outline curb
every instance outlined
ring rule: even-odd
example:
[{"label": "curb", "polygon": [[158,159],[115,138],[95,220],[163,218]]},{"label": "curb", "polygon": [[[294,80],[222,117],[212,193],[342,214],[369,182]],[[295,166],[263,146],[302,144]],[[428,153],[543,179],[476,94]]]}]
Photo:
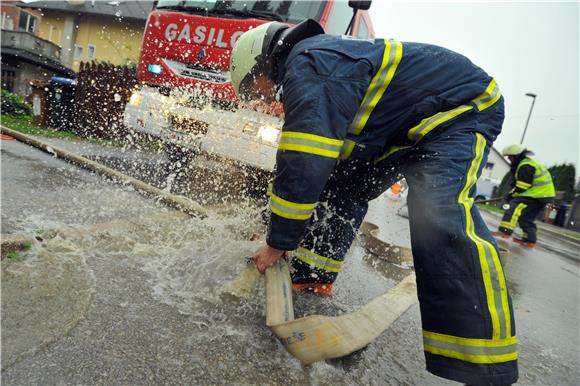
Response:
[{"label": "curb", "polygon": [[50,145],[37,139],[14,130],[0,126],[1,133],[9,135],[22,142],[40,149],[56,157],[58,157],[92,171],[106,176],[123,185],[129,185],[139,191],[153,196],[156,200],[196,217],[207,217],[207,210],[198,203],[186,197],[172,194],[129,176],[96,162],[58,147]]}]

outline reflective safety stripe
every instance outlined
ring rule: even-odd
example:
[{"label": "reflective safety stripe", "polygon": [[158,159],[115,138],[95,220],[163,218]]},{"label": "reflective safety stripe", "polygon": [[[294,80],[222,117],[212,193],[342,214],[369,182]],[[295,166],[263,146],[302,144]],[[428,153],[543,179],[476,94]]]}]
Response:
[{"label": "reflective safety stripe", "polygon": [[420,124],[410,129],[407,135],[410,140],[417,142],[421,140],[424,136],[430,132],[435,128],[441,124],[452,119],[461,114],[472,109],[472,106],[461,106],[445,112],[441,112],[434,115],[428,118],[423,119]]},{"label": "reflective safety stripe", "polygon": [[[470,105],[461,105],[451,110],[440,112],[424,119],[417,125],[411,128],[407,134],[407,138],[413,143],[403,146],[394,146],[390,148],[382,155],[375,159],[375,163],[384,159],[396,152],[402,149],[414,146],[429,133],[442,124],[474,108]],[[501,94],[495,80],[492,79],[484,92],[472,101],[472,102],[480,112],[494,104],[500,99]]]},{"label": "reflective safety stripe", "polygon": [[280,139],[279,150],[287,150],[308,153],[331,158],[338,158],[344,141],[306,133],[298,132],[285,132],[283,131]]},{"label": "reflective safety stripe", "polygon": [[553,181],[552,180],[548,180],[548,181],[539,182],[534,185],[536,186],[541,186],[553,184]]},{"label": "reflective safety stripe", "polygon": [[392,146],[386,153],[376,158],[374,161],[375,164],[385,159],[395,153],[401,150],[403,150],[411,148],[413,146]]},{"label": "reflective safety stripe", "polygon": [[388,86],[392,80],[396,71],[397,67],[401,60],[403,52],[403,46],[401,42],[385,40],[385,46],[382,63],[380,68],[373,78],[366,92],[362,102],[356,114],[354,119],[349,128],[349,132],[356,135],[360,134],[367,122],[372,112],[385,92]]},{"label": "reflective safety stripe", "polygon": [[483,364],[500,363],[518,359],[517,342],[516,336],[500,339],[479,339],[465,338],[431,332],[427,331],[423,331],[424,350],[434,354],[454,358],[473,363]]},{"label": "reflective safety stripe", "polygon": [[343,261],[336,260],[322,256],[300,246],[293,254],[295,258],[302,261],[307,264],[311,265],[324,270],[328,272],[339,272],[343,264]]},{"label": "reflective safety stripe", "polygon": [[500,226],[511,230],[514,230],[520,217],[522,212],[527,206],[525,203],[519,203],[516,207],[509,222],[503,221],[500,224]]},{"label": "reflective safety stripe", "polygon": [[516,187],[523,189],[527,189],[532,186],[532,184],[524,182],[525,181],[517,181],[516,183]]},{"label": "reflective safety stripe", "polygon": [[309,219],[312,215],[316,206],[316,203],[308,204],[303,204],[291,202],[283,199],[278,196],[272,192],[270,199],[270,207],[273,213],[274,213],[281,217],[294,220],[305,220]]},{"label": "reflective safety stripe", "polygon": [[459,196],[458,202],[464,207],[466,223],[466,234],[476,246],[486,294],[487,305],[491,318],[493,335],[493,339],[505,338],[511,336],[511,317],[507,294],[507,288],[503,271],[497,250],[492,244],[475,233],[475,229],[471,211],[473,204],[473,197],[469,196],[470,191],[477,181],[477,177],[486,147],[486,141],[481,133],[475,133],[476,137],[475,155],[468,172],[465,185]]},{"label": "reflective safety stripe", "polygon": [[345,140],[342,148],[340,158],[344,159],[348,158],[352,153],[356,144],[357,143],[353,141],[349,139]]},{"label": "reflective safety stripe", "polygon": [[494,104],[502,96],[496,82],[494,78],[492,80],[486,89],[485,92],[473,100],[473,102],[476,106],[479,111],[482,111]]}]

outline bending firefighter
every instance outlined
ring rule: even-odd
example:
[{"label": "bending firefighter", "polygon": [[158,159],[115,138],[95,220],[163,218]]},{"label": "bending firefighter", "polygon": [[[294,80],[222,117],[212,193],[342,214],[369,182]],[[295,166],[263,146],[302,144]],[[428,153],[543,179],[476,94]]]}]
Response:
[{"label": "bending firefighter", "polygon": [[555,197],[555,190],[550,173],[547,168],[528,156],[532,153],[520,144],[513,144],[503,150],[502,155],[508,157],[512,166],[511,172],[513,176],[514,186],[507,198],[509,202],[509,208],[504,214],[498,232],[493,232],[493,236],[509,239],[518,223],[523,231],[523,239],[514,238],[515,242],[530,248],[535,246],[537,239],[537,228],[534,221],[539,212]]},{"label": "bending firefighter", "polygon": [[324,34],[317,22],[307,20],[292,28],[277,22],[263,24],[243,34],[232,51],[231,74],[234,88],[241,98],[272,101],[279,95],[284,105],[285,122],[280,135],[275,178],[270,197],[271,215],[266,245],[253,257],[261,273],[285,254],[293,255],[293,287],[329,294],[348,250],[366,213],[369,201],[377,197],[404,176],[409,186],[408,202],[414,260],[420,304],[427,370],[439,376],[476,385],[506,385],[517,381],[517,350],[512,306],[496,244],[473,203],[475,184],[486,161],[492,142],[500,132],[504,116],[503,99],[495,80],[463,56],[438,46],[379,39],[363,40]]}]

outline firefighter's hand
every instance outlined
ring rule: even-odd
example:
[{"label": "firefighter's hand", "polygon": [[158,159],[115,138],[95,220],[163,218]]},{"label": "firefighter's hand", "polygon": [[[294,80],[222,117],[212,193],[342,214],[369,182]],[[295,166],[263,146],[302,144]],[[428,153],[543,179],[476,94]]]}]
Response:
[{"label": "firefighter's hand", "polygon": [[268,267],[272,266],[273,264],[285,254],[285,250],[279,250],[266,245],[256,252],[253,258],[256,265],[260,273],[264,273]]}]

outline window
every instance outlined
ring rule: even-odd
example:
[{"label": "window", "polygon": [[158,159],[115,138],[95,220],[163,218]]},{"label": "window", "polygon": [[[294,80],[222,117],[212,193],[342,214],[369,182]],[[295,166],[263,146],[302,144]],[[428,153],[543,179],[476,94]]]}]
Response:
[{"label": "window", "polygon": [[74,48],[74,60],[80,60],[82,55],[83,50],[83,46],[75,45]]},{"label": "window", "polygon": [[91,44],[90,43],[87,47],[87,57],[89,60],[93,60],[95,59],[96,51],[96,46]]},{"label": "window", "polygon": [[368,28],[366,23],[362,17],[360,17],[359,20],[358,30],[356,35],[358,38],[362,38],[365,39],[369,37]]},{"label": "window", "polygon": [[352,17],[353,13],[353,9],[348,6],[348,1],[344,0],[335,0],[331,15],[328,21],[328,24],[325,29],[328,34],[340,35],[344,35],[347,28]]},{"label": "window", "polygon": [[19,31],[24,31],[28,32],[33,33],[36,31],[37,19],[36,17],[31,15],[31,14],[22,11],[20,14],[19,23],[19,28],[18,26]]},{"label": "window", "polygon": [[485,165],[485,169],[491,169],[489,170],[493,169],[494,165],[494,163],[490,162],[489,162]]}]

